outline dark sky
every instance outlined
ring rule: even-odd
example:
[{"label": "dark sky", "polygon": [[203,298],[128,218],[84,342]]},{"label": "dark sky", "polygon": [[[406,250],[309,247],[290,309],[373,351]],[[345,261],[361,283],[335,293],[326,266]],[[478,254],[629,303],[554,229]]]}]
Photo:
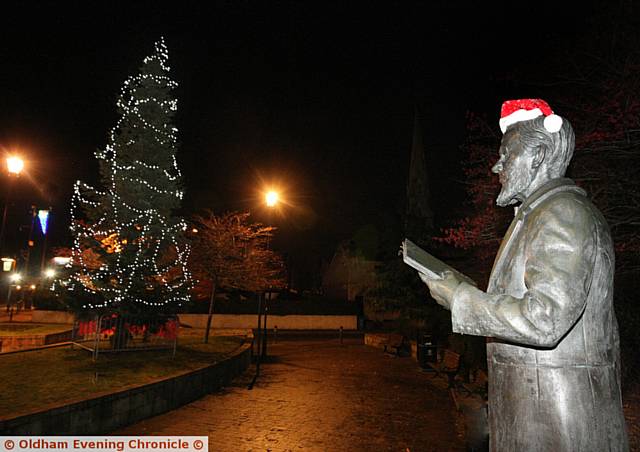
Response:
[{"label": "dark sky", "polygon": [[186,179],[185,213],[208,207],[218,212],[249,209],[265,220],[254,196],[262,181],[282,183],[292,204],[276,221],[281,228],[280,245],[293,253],[304,247],[307,259],[331,256],[338,240],[351,236],[358,228],[371,222],[380,226],[394,220],[403,205],[415,106],[423,115],[436,212],[446,217],[448,204],[460,202],[453,179],[460,179],[458,146],[464,135],[465,110],[477,110],[496,116],[504,96],[544,97],[544,93],[521,92],[509,79],[514,70],[529,66],[538,68],[559,43],[582,32],[594,7],[584,2],[579,13],[551,2],[488,6],[486,2],[423,2],[233,2],[187,2],[130,2],[24,3],[20,10],[4,11],[0,31],[0,146],[5,150],[18,149],[28,157],[31,178],[42,194],[26,188],[30,183],[21,180],[14,197],[14,223],[30,203],[53,204],[56,214],[52,242],[64,244],[71,186],[76,179],[94,182],[98,174],[92,151],[105,145],[107,132],[116,123],[115,98],[124,79],[135,71],[158,37],[166,37],[174,78],[180,83],[178,117],[181,145],[178,158]]}]

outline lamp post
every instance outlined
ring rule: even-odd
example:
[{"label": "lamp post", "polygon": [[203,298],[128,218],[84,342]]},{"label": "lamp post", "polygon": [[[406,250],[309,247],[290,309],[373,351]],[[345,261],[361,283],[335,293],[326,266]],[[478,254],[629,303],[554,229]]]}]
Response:
[{"label": "lamp post", "polygon": [[[266,356],[267,352],[267,319],[268,307],[266,295],[266,291],[260,291],[258,301],[258,310],[257,329],[258,335],[257,339],[258,345],[258,351],[256,359],[256,372],[252,380],[248,385],[248,389],[252,389],[256,381],[260,374],[260,369],[262,358]],[[273,190],[270,190],[265,193],[264,198],[265,203],[271,214],[271,210],[276,207],[280,199],[277,191]],[[267,240],[267,249],[269,249],[270,244]],[[264,309],[264,317],[261,315]],[[263,305],[263,297],[264,299],[264,308]]]},{"label": "lamp post", "polygon": [[[271,285],[265,293],[264,312],[264,318],[263,322],[264,332],[262,346],[262,356],[267,357],[267,321],[269,305],[271,300],[272,293],[271,290]],[[271,223],[271,219],[272,217],[271,213],[276,207],[280,201],[280,197],[278,192],[274,190],[269,190],[265,195],[265,203],[269,209],[269,223]],[[270,241],[271,240],[267,239],[267,251],[270,247]]]},{"label": "lamp post", "polygon": [[6,222],[11,193],[13,188],[13,182],[20,174],[24,168],[24,162],[19,156],[10,156],[6,158],[7,170],[9,177],[8,185],[3,212],[2,223],[0,230],[0,253],[2,252],[4,241]]},{"label": "lamp post", "polygon": [[19,283],[21,280],[21,275],[18,273],[12,273],[9,277],[9,284],[7,298],[7,310],[9,313],[9,320],[11,323],[13,316],[13,306],[11,303],[11,298],[12,288],[14,284],[19,291],[20,287]]}]

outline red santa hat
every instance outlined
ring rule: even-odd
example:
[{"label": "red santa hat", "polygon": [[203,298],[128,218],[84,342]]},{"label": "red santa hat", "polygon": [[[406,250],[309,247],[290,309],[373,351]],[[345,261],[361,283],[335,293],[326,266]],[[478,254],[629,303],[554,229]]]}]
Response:
[{"label": "red santa hat", "polygon": [[545,116],[544,121],[544,126],[547,131],[551,133],[558,132],[562,126],[562,118],[554,114],[548,103],[540,99],[520,99],[506,101],[502,104],[501,113],[501,117],[499,123],[502,131],[504,134],[508,126],[518,122],[531,120],[543,115]]}]

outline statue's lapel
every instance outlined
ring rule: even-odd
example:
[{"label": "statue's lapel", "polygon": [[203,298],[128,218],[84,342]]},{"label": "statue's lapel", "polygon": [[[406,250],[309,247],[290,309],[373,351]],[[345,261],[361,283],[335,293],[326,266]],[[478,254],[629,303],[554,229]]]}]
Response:
[{"label": "statue's lapel", "polygon": [[488,293],[494,293],[497,285],[497,281],[502,273],[502,268],[509,250],[513,243],[515,238],[520,230],[523,222],[523,215],[521,209],[516,208],[516,214],[507,231],[502,241],[493,265],[487,290]]},{"label": "statue's lapel", "polygon": [[573,191],[582,195],[587,195],[584,191],[575,185],[572,180],[565,178],[559,178],[550,181],[537,190],[518,208],[516,208],[516,215],[504,237],[495,259],[490,278],[487,290],[488,293],[496,293],[499,279],[503,276],[505,262],[512,246],[522,227],[525,217],[536,207],[551,196],[557,193],[567,191]]}]

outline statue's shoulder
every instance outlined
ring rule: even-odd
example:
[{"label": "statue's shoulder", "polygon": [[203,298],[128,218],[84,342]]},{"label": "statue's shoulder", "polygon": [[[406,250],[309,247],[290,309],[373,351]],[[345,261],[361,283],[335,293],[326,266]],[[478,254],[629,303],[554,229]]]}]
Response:
[{"label": "statue's shoulder", "polygon": [[594,235],[594,230],[606,230],[606,223],[600,212],[589,199],[585,191],[579,187],[571,180],[567,178],[559,178],[548,182],[534,193],[530,198],[526,200],[521,209],[521,215],[525,217],[525,222],[529,230],[552,235],[564,232],[575,235]]},{"label": "statue's shoulder", "polygon": [[541,200],[538,206],[543,209],[574,209],[587,211],[593,209],[593,205],[584,191],[575,186],[575,189],[558,190]]},{"label": "statue's shoulder", "polygon": [[571,181],[572,185],[565,185],[560,188],[548,198],[549,205],[557,209],[569,209],[583,212],[584,214],[598,217],[602,216],[600,211],[590,198],[584,189],[576,185]]},{"label": "statue's shoulder", "polygon": [[533,193],[531,197],[525,201],[523,208],[525,213],[542,209],[571,207],[574,205],[585,205],[585,209],[589,203],[586,192],[575,184],[571,179],[565,178],[558,178],[547,183]]},{"label": "statue's shoulder", "polygon": [[534,221],[568,227],[579,228],[579,225],[585,226],[592,223],[600,215],[597,209],[589,199],[585,191],[573,184],[558,187],[542,196],[532,207],[530,214]]},{"label": "statue's shoulder", "polygon": [[559,190],[549,195],[533,208],[528,217],[528,229],[530,233],[539,233],[554,240],[565,239],[572,241],[588,240],[599,241],[603,244],[602,249],[608,250],[609,254],[612,254],[611,235],[610,230],[606,220],[601,212],[588,197],[585,191],[575,186],[575,189]]}]

